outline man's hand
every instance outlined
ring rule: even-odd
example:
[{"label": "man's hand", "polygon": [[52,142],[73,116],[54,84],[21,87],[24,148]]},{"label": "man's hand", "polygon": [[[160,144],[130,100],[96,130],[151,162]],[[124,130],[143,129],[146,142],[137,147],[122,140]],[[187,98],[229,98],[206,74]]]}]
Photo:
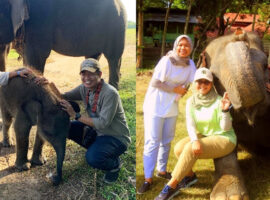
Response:
[{"label": "man's hand", "polygon": [[202,152],[202,150],[201,143],[197,140],[195,141],[193,141],[192,144],[192,151],[195,156],[199,156]]},{"label": "man's hand", "polygon": [[19,76],[24,77],[28,77],[26,76],[32,73],[32,72],[29,68],[25,68],[20,71],[19,72]]},{"label": "man's hand", "polygon": [[64,110],[68,113],[70,117],[75,118],[76,113],[73,108],[69,102],[65,100],[61,100],[60,102],[60,106],[61,105],[63,110]]}]

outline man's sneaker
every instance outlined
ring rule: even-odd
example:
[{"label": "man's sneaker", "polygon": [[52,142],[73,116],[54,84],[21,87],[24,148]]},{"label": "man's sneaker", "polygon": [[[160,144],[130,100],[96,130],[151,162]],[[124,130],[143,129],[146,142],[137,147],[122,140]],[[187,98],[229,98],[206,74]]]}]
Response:
[{"label": "man's sneaker", "polygon": [[156,175],[156,177],[162,178],[170,180],[171,178],[172,177],[170,172],[166,172],[165,174],[161,174],[159,171]]},{"label": "man's sneaker", "polygon": [[137,192],[137,194],[143,194],[149,190],[150,190],[152,183],[145,181],[142,186],[141,186]]},{"label": "man's sneaker", "polygon": [[111,184],[117,181],[119,175],[120,169],[120,167],[117,168],[106,172],[106,173],[104,177],[104,182],[108,184]]},{"label": "man's sneaker", "polygon": [[179,189],[180,189],[179,185],[176,185],[178,186],[174,189],[167,185],[165,185],[165,186],[158,196],[154,199],[157,200],[171,200],[174,196],[178,195],[180,191]]},{"label": "man's sneaker", "polygon": [[113,182],[117,181],[121,167],[122,167],[122,163],[119,157],[117,158],[118,162],[118,167],[109,171],[107,171],[104,177],[104,182],[110,184],[115,183]]},{"label": "man's sneaker", "polygon": [[198,180],[196,175],[195,173],[191,176],[185,176],[179,184],[179,187],[182,188],[187,188],[195,184]]}]

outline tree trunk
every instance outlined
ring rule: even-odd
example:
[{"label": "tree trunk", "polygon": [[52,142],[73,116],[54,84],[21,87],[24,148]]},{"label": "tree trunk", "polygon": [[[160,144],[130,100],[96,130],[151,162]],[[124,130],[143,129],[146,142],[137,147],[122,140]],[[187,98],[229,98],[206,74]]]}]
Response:
[{"label": "tree trunk", "polygon": [[230,31],[231,31],[231,27],[234,23],[240,13],[238,12],[234,18],[231,22],[230,24],[228,19],[226,23],[226,27],[230,28],[227,30]]},{"label": "tree trunk", "polygon": [[184,30],[184,34],[187,34],[188,32],[188,27],[190,18],[190,14],[192,6],[192,4],[194,0],[190,0],[189,3],[188,11],[187,14],[185,24]]},{"label": "tree trunk", "polygon": [[[194,60],[196,52],[197,52],[197,48],[198,49],[200,44],[203,43],[203,39],[202,39],[206,33],[211,24],[215,21],[213,20],[216,20],[216,17],[215,17],[211,19],[205,27],[202,32],[201,35],[198,40],[194,49],[193,48],[192,59]],[[219,9],[221,9],[220,12],[225,12],[225,11],[229,6],[231,3],[231,1],[229,1],[221,8]]]},{"label": "tree trunk", "polygon": [[137,55],[136,68],[141,68],[143,65],[143,0],[139,0],[138,5],[139,3],[138,16],[138,22],[137,41]]},{"label": "tree trunk", "polygon": [[256,15],[254,12],[253,18],[252,27],[252,31],[254,31],[255,27]]},{"label": "tree trunk", "polygon": [[218,36],[220,36],[224,35],[225,29],[226,27],[224,23],[224,15],[226,11],[226,10],[223,9],[222,11],[222,9],[225,5],[224,6],[225,2],[223,1],[221,1],[220,8],[221,11],[219,17],[219,27]]},{"label": "tree trunk", "polygon": [[161,52],[161,58],[165,53],[165,48],[166,44],[165,44],[167,29],[168,23],[168,19],[171,6],[173,2],[173,0],[170,0],[169,3],[168,7],[166,11],[165,21],[164,25],[164,29],[162,37],[162,41]]}]

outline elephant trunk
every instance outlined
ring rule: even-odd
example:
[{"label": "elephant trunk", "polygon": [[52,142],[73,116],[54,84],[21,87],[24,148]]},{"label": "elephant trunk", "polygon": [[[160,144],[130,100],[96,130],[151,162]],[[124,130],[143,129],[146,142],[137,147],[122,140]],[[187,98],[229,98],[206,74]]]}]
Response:
[{"label": "elephant trunk", "polygon": [[236,42],[231,42],[227,44],[225,49],[227,61],[228,68],[223,72],[222,77],[223,75],[222,82],[229,94],[229,97],[235,109],[243,108],[244,109],[252,107],[260,102],[264,100],[264,91],[262,91],[263,85],[263,80],[259,76],[260,72],[254,67],[252,62],[248,45],[243,41],[234,41]]}]

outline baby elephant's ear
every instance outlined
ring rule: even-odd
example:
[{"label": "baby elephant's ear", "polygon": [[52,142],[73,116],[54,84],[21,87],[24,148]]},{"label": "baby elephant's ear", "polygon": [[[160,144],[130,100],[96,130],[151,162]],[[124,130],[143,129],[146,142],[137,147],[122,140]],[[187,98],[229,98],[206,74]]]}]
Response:
[{"label": "baby elephant's ear", "polygon": [[21,27],[25,20],[27,20],[29,17],[28,8],[26,2],[26,0],[9,0],[9,1],[11,5],[11,17],[13,25],[14,36],[16,36],[17,30]]},{"label": "baby elephant's ear", "polygon": [[78,104],[77,103],[73,101],[69,101],[69,102],[73,108],[76,113],[79,112],[80,112],[80,108]]}]

